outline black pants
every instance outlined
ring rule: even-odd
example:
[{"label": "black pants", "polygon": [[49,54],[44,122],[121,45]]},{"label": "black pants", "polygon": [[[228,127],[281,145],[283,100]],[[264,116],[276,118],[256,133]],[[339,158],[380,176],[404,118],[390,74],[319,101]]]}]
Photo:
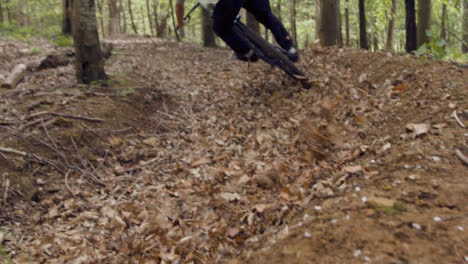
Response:
[{"label": "black pants", "polygon": [[256,19],[272,32],[276,40],[281,47],[287,50],[292,46],[292,41],[287,31],[284,26],[278,18],[272,14],[271,8],[268,0],[220,0],[215,6],[213,14],[214,32],[230,47],[236,52],[243,54],[247,53],[250,48],[247,42],[241,37],[234,33],[233,28],[234,21],[240,10],[243,7],[255,16]]}]

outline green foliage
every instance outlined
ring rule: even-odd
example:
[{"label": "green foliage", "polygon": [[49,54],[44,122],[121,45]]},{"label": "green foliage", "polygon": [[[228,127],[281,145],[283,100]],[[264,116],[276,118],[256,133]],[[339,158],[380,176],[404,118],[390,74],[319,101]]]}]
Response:
[{"label": "green foliage", "polygon": [[0,261],[2,261],[9,264],[14,264],[14,263],[7,252],[6,252],[1,244],[0,245]]},{"label": "green foliage", "polygon": [[61,34],[54,38],[54,42],[57,46],[62,47],[68,47],[73,46],[74,42],[73,43],[73,38],[69,36],[63,35]]}]

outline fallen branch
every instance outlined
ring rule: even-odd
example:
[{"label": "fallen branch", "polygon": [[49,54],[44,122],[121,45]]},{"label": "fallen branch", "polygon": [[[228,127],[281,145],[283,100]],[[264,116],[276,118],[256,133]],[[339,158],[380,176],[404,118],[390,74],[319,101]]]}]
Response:
[{"label": "fallen branch", "polygon": [[466,128],[465,124],[460,120],[457,114],[456,110],[455,109],[453,112],[453,115],[458,124],[463,128]]},{"label": "fallen branch", "polygon": [[458,149],[457,148],[455,152],[457,156],[462,162],[463,160],[464,164],[468,166],[468,158],[464,156],[462,152]]},{"label": "fallen branch", "polygon": [[43,111],[44,112],[39,112],[32,114],[28,117],[26,118],[27,120],[44,115],[49,115],[61,117],[65,118],[76,119],[84,120],[92,122],[104,122],[104,119],[87,117],[82,116],[78,116],[66,114],[61,114],[53,112]]}]

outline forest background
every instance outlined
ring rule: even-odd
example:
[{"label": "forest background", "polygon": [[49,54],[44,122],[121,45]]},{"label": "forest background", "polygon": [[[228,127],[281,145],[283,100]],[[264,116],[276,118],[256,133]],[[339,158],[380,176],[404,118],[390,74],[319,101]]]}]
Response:
[{"label": "forest background", "polygon": [[[183,32],[175,33],[172,13],[175,3],[169,0],[96,0],[96,8],[99,34],[102,39],[124,34],[129,35],[154,36],[162,38],[176,38],[180,36],[184,41],[204,43],[208,46],[224,46],[223,42],[216,38],[210,42],[206,40],[206,35],[210,33],[209,13],[198,11]],[[406,20],[405,1],[401,0],[334,0],[324,2],[338,4],[339,10],[338,25],[340,29],[337,44],[341,45],[367,48],[371,50],[391,50],[404,53],[406,41]],[[416,10],[419,39],[417,54],[428,54],[437,58],[461,62],[468,60],[468,32],[468,0],[420,0],[416,2]],[[37,36],[52,39],[58,46],[69,46],[73,44],[72,38],[67,36],[71,31],[71,12],[72,0],[0,0],[0,35],[34,42]],[[319,39],[320,0],[271,0],[271,4],[274,12],[284,23],[291,32],[298,47],[302,49]],[[272,42],[272,37],[263,27],[256,25],[254,21],[251,26],[256,27],[268,39]],[[186,0],[186,7],[189,8],[195,4],[196,0]],[[40,45],[38,45],[35,52],[40,53]],[[363,11],[360,18],[360,4]],[[364,18],[365,23],[364,28],[362,22]],[[367,32],[363,37],[362,31]]]}]

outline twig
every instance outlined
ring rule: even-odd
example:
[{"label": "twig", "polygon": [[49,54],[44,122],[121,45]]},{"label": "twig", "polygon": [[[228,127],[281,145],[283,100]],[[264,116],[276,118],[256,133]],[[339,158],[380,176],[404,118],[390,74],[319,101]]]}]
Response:
[{"label": "twig", "polygon": [[14,154],[19,155],[25,157],[29,156],[28,155],[28,153],[20,151],[10,148],[4,148],[0,147],[0,152]]},{"label": "twig", "polygon": [[[25,129],[30,126],[33,126],[39,123],[43,122],[43,119],[40,120],[38,120],[32,121],[20,126],[18,129],[20,131],[24,130]],[[48,119],[44,119],[46,121],[50,120],[52,118],[46,118]]]},{"label": "twig", "polygon": [[457,148],[455,152],[457,156],[461,161],[463,161],[468,167],[468,158],[464,156],[462,152],[458,149]]},{"label": "twig", "polygon": [[44,112],[39,112],[32,114],[27,118],[28,120],[39,116],[46,115],[58,116],[61,117],[73,119],[79,119],[88,121],[93,122],[104,122],[104,119],[87,117],[82,116],[78,116],[66,114],[61,114],[53,112],[43,111]]},{"label": "twig", "polygon": [[453,115],[457,122],[462,128],[466,128],[465,124],[460,120],[457,114],[456,110],[454,110],[453,113]]},{"label": "twig", "polygon": [[68,170],[66,174],[65,175],[65,184],[67,189],[74,198],[75,198],[75,196],[70,187],[68,183],[68,177],[71,171],[72,170]]}]

